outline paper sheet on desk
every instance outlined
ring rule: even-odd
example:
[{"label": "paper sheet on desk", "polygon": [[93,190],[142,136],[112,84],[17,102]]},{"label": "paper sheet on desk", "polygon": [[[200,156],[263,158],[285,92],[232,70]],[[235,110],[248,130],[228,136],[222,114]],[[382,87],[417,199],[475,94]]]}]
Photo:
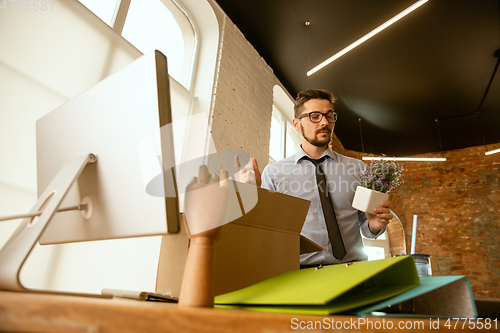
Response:
[{"label": "paper sheet on desk", "polygon": [[357,262],[350,265],[345,264],[331,265],[317,270],[313,268],[290,271],[275,277],[237,291],[217,296],[214,303],[219,307],[247,309],[247,310],[326,315],[345,311],[393,297],[413,288],[419,284],[419,279],[412,256],[407,257],[398,257],[368,262]]},{"label": "paper sheet on desk", "polygon": [[165,302],[176,303],[178,302],[178,298],[169,295],[150,292],[136,291],[127,290],[107,289],[103,289],[101,292],[102,295],[110,295],[110,296],[123,298],[132,299],[143,301],[152,301]]}]

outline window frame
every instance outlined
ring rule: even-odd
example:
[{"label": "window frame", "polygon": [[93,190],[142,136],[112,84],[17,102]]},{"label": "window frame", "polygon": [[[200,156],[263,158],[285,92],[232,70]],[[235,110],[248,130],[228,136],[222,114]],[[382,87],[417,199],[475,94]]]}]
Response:
[{"label": "window frame", "polygon": [[[295,153],[300,143],[300,136],[294,128],[293,123],[294,114],[293,113],[293,101],[281,86],[275,85],[273,88],[273,105],[272,116],[280,122],[281,128],[279,142],[279,152],[278,160],[285,158],[291,154]],[[293,141],[294,147],[293,152],[287,154],[287,146],[288,134]],[[269,151],[269,163],[275,162],[274,156],[273,158]],[[270,137],[269,148],[272,144],[271,139],[276,139]]]},{"label": "window frame", "polygon": [[[200,51],[198,33],[199,31],[195,21],[186,9],[175,0],[158,0],[163,4],[172,15],[183,34],[184,44],[184,55],[189,54],[189,60],[184,60],[182,64],[182,79],[185,83],[181,82],[170,75],[170,77],[183,86],[189,91],[193,92],[196,70]],[[87,10],[112,29],[113,31],[126,40],[123,36],[123,31],[132,0],[116,0],[116,8],[110,23],[105,22],[81,1],[78,0]],[[192,29],[192,38],[187,38],[185,33],[186,29]],[[135,45],[129,42],[134,48],[143,54]],[[186,18],[186,23],[181,22]]]}]

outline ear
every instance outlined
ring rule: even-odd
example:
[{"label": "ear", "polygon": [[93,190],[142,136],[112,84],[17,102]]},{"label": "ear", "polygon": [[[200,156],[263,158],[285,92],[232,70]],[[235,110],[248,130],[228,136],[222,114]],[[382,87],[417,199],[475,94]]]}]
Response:
[{"label": "ear", "polygon": [[295,118],[292,120],[293,126],[299,133],[301,132],[300,129],[300,123],[299,125],[300,120],[296,118]]}]

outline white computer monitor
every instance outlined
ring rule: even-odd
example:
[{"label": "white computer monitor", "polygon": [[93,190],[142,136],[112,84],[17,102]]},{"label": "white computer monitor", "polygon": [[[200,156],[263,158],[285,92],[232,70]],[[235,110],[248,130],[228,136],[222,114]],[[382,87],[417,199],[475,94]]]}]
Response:
[{"label": "white computer monitor", "polygon": [[[175,233],[179,231],[179,208],[176,184],[173,133],[170,125],[172,120],[167,59],[160,51],[140,58],[40,119],[36,122],[37,150],[37,163],[39,198],[31,212],[44,211],[38,218],[25,218],[0,252],[0,290],[26,290],[19,280],[19,271],[37,241],[41,244],[50,244],[133,237]],[[155,158],[163,171],[160,176],[164,191],[163,196],[152,196],[146,190],[149,180],[145,178],[139,147],[144,145],[144,139],[156,135],[159,140],[154,142]],[[69,211],[57,213],[60,208],[83,204],[88,208],[83,211]]]},{"label": "white computer monitor", "polygon": [[[242,165],[250,163],[250,156],[245,152],[234,150],[216,151],[213,140],[208,139],[203,152],[184,154],[185,161],[179,165],[175,161],[174,137],[187,140],[188,127],[196,129],[208,124],[204,114],[190,115],[173,121],[171,107],[167,59],[161,52],[156,51],[152,54],[143,56],[124,68],[40,119],[36,122],[38,191],[39,198],[31,212],[43,211],[39,217],[25,219],[0,251],[0,290],[26,290],[19,279],[19,271],[37,241],[41,245],[158,235],[178,233],[181,227],[179,214],[184,190],[202,164],[206,165],[211,173],[219,173],[221,169],[226,170],[231,179],[238,180],[239,169],[234,162],[237,154]],[[230,195],[226,219],[221,223],[229,223],[253,209],[257,201],[256,189],[237,194],[239,185],[233,183],[234,189]],[[58,212],[61,208],[72,207],[85,204],[85,209],[81,211],[74,210]],[[178,109],[177,113],[188,114]]]}]

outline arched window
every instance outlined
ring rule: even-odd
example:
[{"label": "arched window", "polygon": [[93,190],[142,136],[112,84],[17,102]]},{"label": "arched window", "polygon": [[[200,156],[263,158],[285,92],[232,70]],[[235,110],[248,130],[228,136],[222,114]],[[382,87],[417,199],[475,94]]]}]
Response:
[{"label": "arched window", "polygon": [[169,0],[78,0],[114,30],[144,54],[149,53],[157,49],[167,56],[170,75],[185,87],[190,90],[195,51],[195,33],[189,19],[175,3]]},{"label": "arched window", "polygon": [[[168,70],[171,79],[170,88],[174,121],[191,116],[195,105],[194,78],[197,50],[197,42],[196,30],[183,8],[179,6],[175,0],[78,0],[122,37],[143,54],[148,54],[157,49],[167,56]],[[174,130],[176,159],[177,163],[181,163],[185,158],[188,126],[189,122],[181,122],[186,127],[175,126]],[[198,128],[199,133],[208,132],[208,128]],[[182,173],[182,167],[177,173]],[[194,139],[192,134],[190,140]]]}]

